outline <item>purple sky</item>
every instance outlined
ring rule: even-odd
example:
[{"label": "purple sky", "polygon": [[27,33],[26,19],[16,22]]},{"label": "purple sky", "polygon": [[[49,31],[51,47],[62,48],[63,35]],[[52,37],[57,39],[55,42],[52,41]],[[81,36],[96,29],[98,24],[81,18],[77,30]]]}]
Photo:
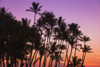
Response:
[{"label": "purple sky", "polygon": [[27,10],[31,5],[31,4],[33,1],[41,3],[39,4],[43,6],[43,7],[41,12],[45,11],[45,10],[54,12],[54,13],[58,19],[59,16],[61,16],[65,19],[66,23],[70,23],[74,22],[79,24],[81,26],[80,30],[81,29],[83,33],[91,38],[91,42],[90,40],[89,45],[93,48],[93,52],[95,53],[89,54],[91,55],[87,54],[88,59],[87,57],[87,63],[96,63],[96,65],[99,65],[100,61],[100,46],[99,48],[100,42],[100,0],[0,0],[0,7],[4,6],[5,7],[10,9],[7,11],[11,11],[12,12],[15,17],[16,15],[16,19],[20,20],[22,18],[26,18],[26,17],[32,20],[33,18],[34,13],[28,12],[26,12],[26,8]]}]

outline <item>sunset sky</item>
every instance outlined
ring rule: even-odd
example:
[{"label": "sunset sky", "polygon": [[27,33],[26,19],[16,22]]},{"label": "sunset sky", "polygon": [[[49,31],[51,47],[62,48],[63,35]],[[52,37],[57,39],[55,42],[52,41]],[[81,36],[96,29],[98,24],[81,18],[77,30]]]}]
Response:
[{"label": "sunset sky", "polygon": [[99,47],[100,43],[100,0],[0,0],[0,7],[4,7],[3,6],[7,9],[12,12],[12,14],[17,18],[15,19],[21,20],[21,18],[26,18],[27,16],[27,18],[32,20],[33,22],[33,19],[34,13],[28,12],[26,12],[26,8],[27,9],[31,6],[32,6],[31,4],[33,1],[38,2],[43,6],[41,10],[43,10],[40,12],[46,11],[44,10],[48,11],[52,11],[58,19],[59,16],[62,16],[65,20],[66,23],[70,23],[75,22],[73,23],[77,23],[81,26],[80,30],[81,29],[83,33],[84,34],[90,37],[91,39],[91,41],[87,44],[90,45],[93,49],[93,53],[89,54],[87,54],[85,61],[85,63],[86,67],[100,67],[100,45]]}]

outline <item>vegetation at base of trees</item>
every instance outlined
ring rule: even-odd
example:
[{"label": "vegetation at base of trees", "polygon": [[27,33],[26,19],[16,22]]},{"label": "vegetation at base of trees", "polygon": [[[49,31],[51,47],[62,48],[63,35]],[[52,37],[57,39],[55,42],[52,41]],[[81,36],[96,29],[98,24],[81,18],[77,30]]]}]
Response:
[{"label": "vegetation at base of trees", "polygon": [[[42,13],[40,13],[42,6],[39,5],[39,3],[33,2],[32,5],[32,7],[29,7],[31,8],[26,10],[34,13],[34,22],[32,26],[30,26],[30,22],[32,22],[26,18],[22,18],[21,21],[16,20],[12,13],[7,11],[4,7],[0,8],[0,67],[18,67],[18,63],[20,67],[26,66],[25,67],[33,67],[37,66],[34,64],[39,63],[39,67],[60,67],[61,66],[61,62],[65,62],[63,63],[63,67],[84,67],[84,62],[86,55],[86,53],[91,53],[91,47],[86,44],[90,39],[89,37],[83,35],[83,34],[79,28],[81,27],[76,23],[66,24],[65,19],[61,18],[63,17],[56,18],[54,14],[52,12],[46,11]],[[78,58],[77,51],[79,51],[83,53],[82,58]],[[36,19],[36,15],[38,15],[41,17],[36,20]],[[84,45],[83,45],[79,42],[84,42]],[[48,66],[47,65],[48,62]]]}]

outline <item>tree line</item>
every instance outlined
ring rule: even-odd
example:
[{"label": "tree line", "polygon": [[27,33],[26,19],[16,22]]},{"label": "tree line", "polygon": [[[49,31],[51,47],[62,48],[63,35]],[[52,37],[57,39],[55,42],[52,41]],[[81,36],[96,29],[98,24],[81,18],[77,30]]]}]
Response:
[{"label": "tree line", "polygon": [[[21,21],[15,19],[11,12],[9,12],[3,7],[0,8],[0,67],[35,67],[37,62],[39,66],[40,67],[61,67],[61,62],[63,62],[63,67],[86,67],[84,66],[84,62],[86,55],[86,53],[91,53],[91,47],[86,43],[91,40],[90,39],[90,38],[84,35],[80,29],[79,30],[80,26],[76,23],[73,23],[67,24],[63,18],[62,17],[56,18],[53,12],[45,11],[42,13],[40,13],[42,6],[39,5],[39,3],[33,2],[31,7],[25,11],[29,12],[33,12],[34,14],[34,21],[32,26],[30,26],[30,22],[32,22],[26,18],[22,18]],[[82,53],[82,58],[79,58],[77,54],[78,50],[79,51]],[[36,21],[36,16],[38,15],[40,16]],[[85,44],[80,44],[83,42]]]}]

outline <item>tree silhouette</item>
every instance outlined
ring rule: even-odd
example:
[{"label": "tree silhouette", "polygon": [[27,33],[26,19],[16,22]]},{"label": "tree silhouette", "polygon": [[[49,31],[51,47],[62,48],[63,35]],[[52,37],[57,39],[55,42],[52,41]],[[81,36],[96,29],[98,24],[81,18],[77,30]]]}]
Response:
[{"label": "tree silhouette", "polygon": [[[72,36],[74,36],[76,41],[78,41],[80,37],[82,34],[83,33],[79,30],[80,26],[77,25],[79,24],[72,23],[70,24],[69,25],[69,31]],[[74,57],[75,55],[76,57],[76,50],[78,49],[75,49]],[[77,48],[78,44],[77,46],[77,42],[75,47]]]},{"label": "tree silhouette", "polygon": [[75,37],[74,36],[70,36],[70,39],[68,41],[71,47],[71,49],[68,61],[67,65],[69,66],[70,59],[72,54],[72,49],[73,51],[74,46],[76,43]]},{"label": "tree silhouette", "polygon": [[70,62],[69,66],[73,67],[77,67],[75,66],[79,67],[81,63],[81,59],[77,59],[79,58],[76,56],[74,58],[73,56],[71,63]]},{"label": "tree silhouette", "polygon": [[84,45],[84,48],[80,48],[83,50],[82,62],[82,67],[84,66],[83,63],[84,65],[84,61],[85,59],[86,53],[92,53],[91,49],[92,50],[93,49],[89,47],[91,46]]},{"label": "tree silhouette", "polygon": [[[84,37],[81,37],[81,41],[85,42],[84,43],[84,47],[82,47],[80,48],[84,51],[81,52],[83,52],[82,61],[82,67],[83,67],[85,57],[86,53],[87,52],[91,50],[90,46],[88,46],[87,47],[86,42],[90,41],[90,38],[86,36],[82,36]],[[88,49],[89,49],[89,50],[88,51]],[[85,51],[86,51],[86,52],[85,53]]]},{"label": "tree silhouette", "polygon": [[[45,11],[43,13],[42,12],[40,16],[36,21],[36,15],[41,13],[39,13],[41,10],[42,6],[39,6],[39,3],[33,2],[32,5],[33,6],[29,8],[31,9],[27,9],[26,11],[30,11],[35,13],[34,18],[34,23],[31,27],[30,24],[31,20],[29,20],[26,18],[22,18],[21,21],[17,20],[16,19],[12,14],[12,13],[5,9],[4,7],[0,8],[0,66],[5,67],[26,67],[35,67],[35,64],[38,63],[40,67],[42,66],[45,67],[48,65],[48,67],[52,67],[54,65],[54,67],[60,67],[60,63],[63,62],[64,62],[63,67],[68,66],[66,67],[78,67],[81,65],[82,67],[84,66],[85,56],[86,58],[86,53],[90,53],[92,52],[90,46],[89,47],[86,43],[91,39],[88,37],[83,35],[83,34],[80,29],[80,27],[77,23],[73,23],[67,24],[63,18],[62,17],[56,18],[56,17],[53,12]],[[82,56],[82,60],[76,56],[77,51],[76,50],[80,51],[80,49],[82,49],[83,54]],[[81,42],[84,42],[84,45],[81,44]],[[79,46],[81,47],[79,50],[78,47]],[[75,53],[74,50],[74,48],[75,49]],[[65,58],[63,57],[64,55],[65,57]],[[17,65],[20,64],[19,66]],[[67,65],[66,64],[67,61]],[[74,52],[74,55],[73,53]],[[53,63],[54,61],[54,64]],[[41,64],[42,63],[44,64]]]},{"label": "tree silhouette", "polygon": [[34,23],[35,25],[36,15],[36,14],[40,14],[39,11],[41,11],[42,6],[39,6],[39,3],[33,2],[32,5],[33,6],[29,8],[31,9],[27,9],[26,11],[34,12],[35,13],[34,18]]}]

